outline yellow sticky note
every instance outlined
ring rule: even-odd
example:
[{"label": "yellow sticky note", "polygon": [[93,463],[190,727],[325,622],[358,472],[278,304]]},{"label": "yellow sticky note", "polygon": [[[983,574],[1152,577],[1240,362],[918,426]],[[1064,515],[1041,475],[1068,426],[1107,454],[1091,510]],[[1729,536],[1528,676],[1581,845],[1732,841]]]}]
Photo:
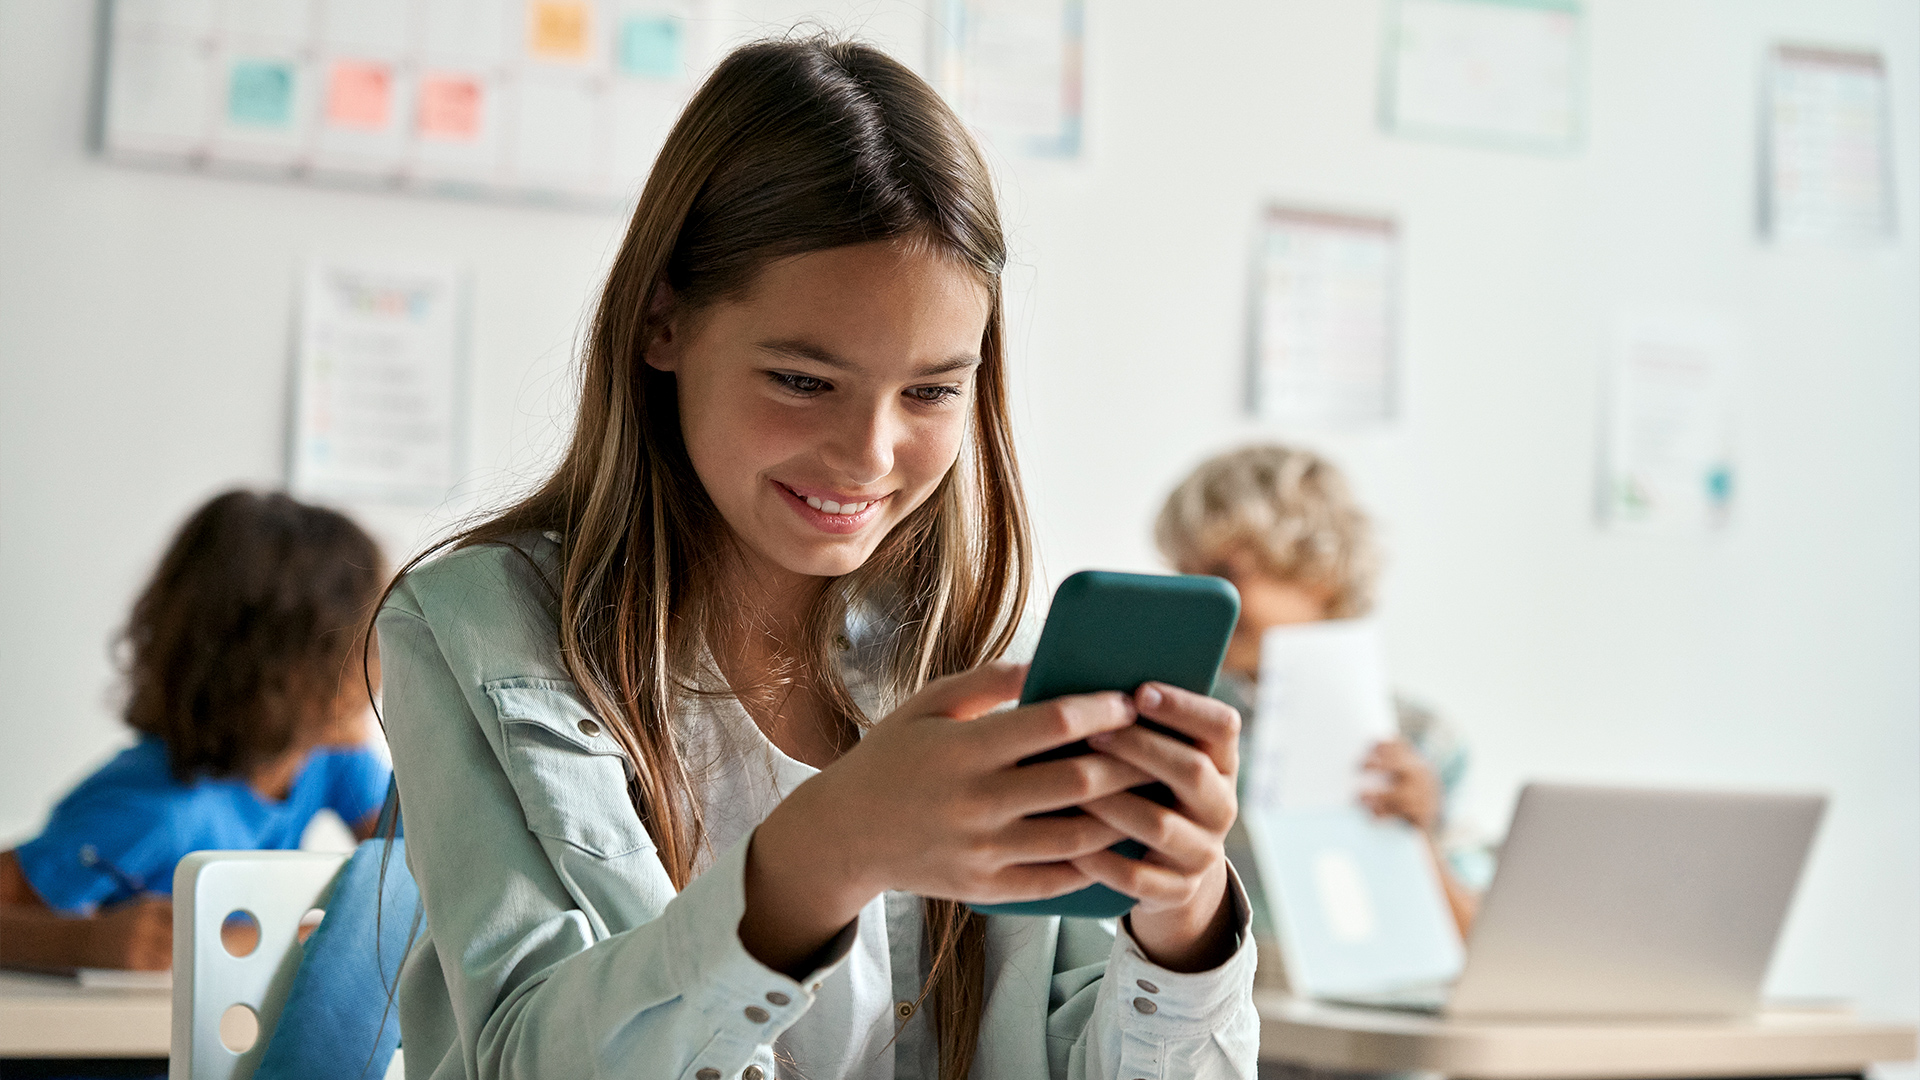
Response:
[{"label": "yellow sticky note", "polygon": [[589,51],[590,5],[584,0],[533,0],[529,5],[529,51],[533,56],[546,59],[573,60],[585,59]]}]

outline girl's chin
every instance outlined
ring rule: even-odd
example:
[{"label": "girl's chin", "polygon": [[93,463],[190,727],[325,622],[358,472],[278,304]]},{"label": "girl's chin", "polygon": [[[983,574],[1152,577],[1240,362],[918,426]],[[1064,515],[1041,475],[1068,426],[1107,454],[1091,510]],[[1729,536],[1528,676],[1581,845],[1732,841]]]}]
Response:
[{"label": "girl's chin", "polygon": [[850,540],[824,545],[814,545],[811,550],[790,552],[789,557],[781,560],[782,565],[794,573],[823,578],[839,577],[860,569],[870,558],[875,545],[867,542],[862,537],[857,541]]}]

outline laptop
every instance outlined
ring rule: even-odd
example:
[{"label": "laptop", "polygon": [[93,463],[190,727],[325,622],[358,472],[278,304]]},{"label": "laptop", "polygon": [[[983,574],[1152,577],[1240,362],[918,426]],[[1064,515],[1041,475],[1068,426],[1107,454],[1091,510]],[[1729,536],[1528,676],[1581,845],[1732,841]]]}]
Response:
[{"label": "laptop", "polygon": [[1826,803],[1825,795],[1658,790],[1531,784],[1521,794],[1495,876],[1477,915],[1460,975],[1449,984],[1400,987],[1386,992],[1328,995],[1330,1001],[1458,1017],[1711,1018],[1743,1016],[1755,1012],[1768,965]]}]

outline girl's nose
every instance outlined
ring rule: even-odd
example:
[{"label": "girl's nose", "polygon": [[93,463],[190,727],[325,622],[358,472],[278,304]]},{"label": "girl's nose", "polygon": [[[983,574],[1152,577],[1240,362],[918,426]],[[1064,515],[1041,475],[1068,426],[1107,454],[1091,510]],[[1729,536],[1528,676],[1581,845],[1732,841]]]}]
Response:
[{"label": "girl's nose", "polygon": [[883,404],[863,408],[857,416],[849,416],[846,423],[837,426],[836,436],[828,441],[823,452],[825,463],[853,484],[871,484],[883,479],[893,471],[894,443],[898,430]]}]

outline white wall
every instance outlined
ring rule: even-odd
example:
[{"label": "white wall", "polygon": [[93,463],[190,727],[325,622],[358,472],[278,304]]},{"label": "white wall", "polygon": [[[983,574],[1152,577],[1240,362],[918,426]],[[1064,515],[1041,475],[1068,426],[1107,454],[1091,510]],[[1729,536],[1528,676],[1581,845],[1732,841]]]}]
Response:
[{"label": "white wall", "polygon": [[[1020,423],[1049,570],[1154,566],[1146,525],[1166,489],[1204,453],[1272,433],[1239,412],[1249,232],[1265,199],[1398,214],[1404,230],[1410,416],[1390,433],[1317,439],[1346,463],[1380,518],[1392,560],[1383,606],[1398,680],[1465,729],[1476,753],[1468,800],[1478,818],[1498,826],[1520,781],[1532,777],[1825,787],[1836,799],[1773,972],[1776,992],[1847,994],[1882,1012],[1920,1016],[1920,306],[1920,6],[1909,0],[1589,0],[1590,138],[1572,157],[1524,156],[1383,137],[1374,120],[1380,5],[1369,0],[1246,0],[1209,6],[1092,0],[1087,161],[1072,166],[1000,163],[1017,258],[1011,273]],[[475,280],[475,492],[535,475],[565,422],[571,342],[620,225],[617,218],[224,181],[107,167],[84,152],[93,5],[0,0],[0,681],[0,843],[30,835],[49,801],[121,743],[106,644],[161,541],[196,499],[231,482],[273,483],[280,474],[293,276],[307,251],[393,251],[463,261]],[[1590,510],[1600,365],[1611,319],[1623,312],[1703,313],[1731,320],[1747,334],[1739,516],[1722,536],[1658,539],[1600,532]],[[1901,236],[1884,251],[1773,250],[1752,238],[1756,104],[1763,47],[1778,37],[1884,50],[1894,86]],[[806,12],[875,33],[919,61],[911,6],[869,2]]]}]

